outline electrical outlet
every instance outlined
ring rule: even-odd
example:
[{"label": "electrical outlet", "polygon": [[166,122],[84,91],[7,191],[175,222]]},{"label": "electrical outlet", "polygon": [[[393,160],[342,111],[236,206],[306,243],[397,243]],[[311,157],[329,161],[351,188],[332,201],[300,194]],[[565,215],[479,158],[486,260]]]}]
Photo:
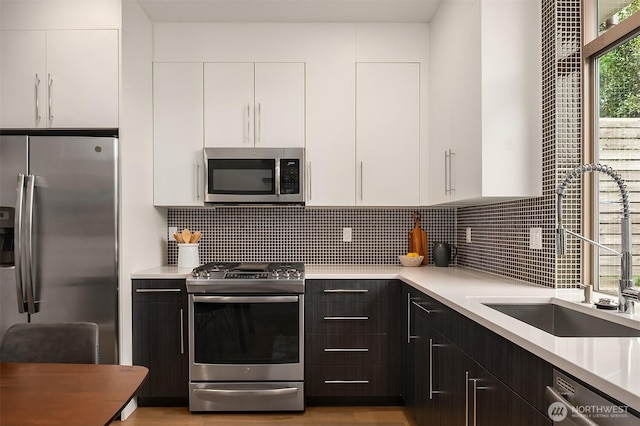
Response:
[{"label": "electrical outlet", "polygon": [[533,250],[540,250],[543,248],[542,245],[542,228],[530,228],[529,248]]},{"label": "electrical outlet", "polygon": [[467,227],[466,230],[466,243],[471,243],[472,241],[472,236],[471,238],[472,233],[472,229],[471,227]]},{"label": "electrical outlet", "polygon": [[348,227],[344,227],[346,228],[343,228],[343,242],[352,242],[352,228]]},{"label": "electrical outlet", "polygon": [[177,227],[168,227],[168,231],[167,238],[168,241],[172,241],[173,240],[173,236],[176,232],[177,234]]}]

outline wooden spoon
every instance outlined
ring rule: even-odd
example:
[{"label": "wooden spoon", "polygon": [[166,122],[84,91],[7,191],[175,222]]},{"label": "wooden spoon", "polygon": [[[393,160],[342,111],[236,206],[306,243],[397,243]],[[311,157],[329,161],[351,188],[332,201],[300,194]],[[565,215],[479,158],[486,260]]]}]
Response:
[{"label": "wooden spoon", "polygon": [[202,236],[201,231],[197,231],[190,235],[192,236],[191,237],[190,242],[192,243],[196,243],[200,240],[201,236]]},{"label": "wooden spoon", "polygon": [[184,242],[185,243],[189,243],[191,239],[191,231],[190,233],[189,229],[185,228],[182,232],[182,238]]},{"label": "wooden spoon", "polygon": [[182,235],[178,233],[174,233],[174,235],[173,235],[175,240],[179,243],[183,243],[184,242],[182,238]]}]

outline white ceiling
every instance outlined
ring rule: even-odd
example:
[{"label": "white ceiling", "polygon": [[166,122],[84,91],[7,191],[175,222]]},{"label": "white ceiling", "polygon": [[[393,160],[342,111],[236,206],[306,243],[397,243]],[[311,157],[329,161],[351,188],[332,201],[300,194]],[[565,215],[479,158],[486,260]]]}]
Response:
[{"label": "white ceiling", "polygon": [[428,22],[436,10],[441,0],[137,0],[153,22],[315,22],[384,22],[405,23]]}]

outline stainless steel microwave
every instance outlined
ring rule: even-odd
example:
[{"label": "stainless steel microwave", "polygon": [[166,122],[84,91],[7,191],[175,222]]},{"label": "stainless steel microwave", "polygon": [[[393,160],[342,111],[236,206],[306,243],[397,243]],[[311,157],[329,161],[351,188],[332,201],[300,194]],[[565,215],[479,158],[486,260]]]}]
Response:
[{"label": "stainless steel microwave", "polygon": [[205,203],[250,204],[304,204],[304,148],[204,148],[205,181]]}]

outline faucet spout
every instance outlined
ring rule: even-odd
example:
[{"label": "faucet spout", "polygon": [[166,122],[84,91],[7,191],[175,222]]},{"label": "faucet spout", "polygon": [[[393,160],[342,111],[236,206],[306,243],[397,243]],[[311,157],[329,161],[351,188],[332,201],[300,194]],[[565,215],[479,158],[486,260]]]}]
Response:
[{"label": "faucet spout", "polygon": [[[633,303],[638,300],[638,290],[634,286],[632,271],[631,236],[631,224],[628,192],[625,184],[620,174],[610,167],[600,164],[591,163],[577,167],[567,173],[565,177],[558,186],[556,192],[557,196],[556,215],[556,253],[560,256],[566,254],[567,233],[591,244],[618,254],[621,258],[621,271],[618,290],[619,304],[619,311],[625,313],[630,312],[633,308]],[[573,179],[587,172],[601,172],[611,177],[618,185],[621,195],[623,208],[621,222],[621,253],[612,249],[564,228],[562,221],[562,201],[566,188]]]}]

